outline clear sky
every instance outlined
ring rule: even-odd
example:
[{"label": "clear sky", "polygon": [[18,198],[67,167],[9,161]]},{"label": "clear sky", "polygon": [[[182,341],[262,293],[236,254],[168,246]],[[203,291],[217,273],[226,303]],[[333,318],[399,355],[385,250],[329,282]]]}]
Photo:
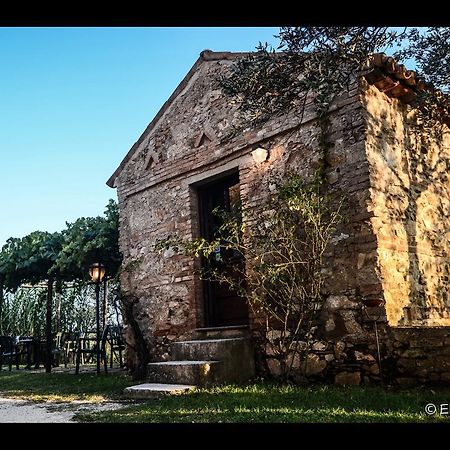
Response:
[{"label": "clear sky", "polygon": [[276,44],[278,28],[0,28],[0,248],[9,236],[21,237],[35,230],[55,232],[63,229],[66,223],[83,216],[96,216],[102,214],[109,198],[117,199],[115,191],[104,184],[142,132],[194,63],[203,49],[210,49],[216,51],[253,51],[259,41]]}]

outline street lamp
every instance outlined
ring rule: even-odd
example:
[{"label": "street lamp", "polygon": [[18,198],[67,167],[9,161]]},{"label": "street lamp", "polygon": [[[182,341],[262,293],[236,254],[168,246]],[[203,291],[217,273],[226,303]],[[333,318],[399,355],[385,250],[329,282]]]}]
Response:
[{"label": "street lamp", "polygon": [[99,303],[100,285],[104,277],[106,270],[104,265],[98,262],[91,264],[89,269],[89,273],[93,282],[95,283],[96,303],[96,345],[97,367],[97,374],[101,373],[100,372],[100,339],[100,312]]}]

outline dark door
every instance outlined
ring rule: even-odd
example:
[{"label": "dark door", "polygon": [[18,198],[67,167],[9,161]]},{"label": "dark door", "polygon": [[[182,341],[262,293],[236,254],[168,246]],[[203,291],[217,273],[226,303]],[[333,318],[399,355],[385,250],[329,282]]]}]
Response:
[{"label": "dark door", "polygon": [[[238,173],[203,186],[198,190],[199,196],[200,228],[201,234],[206,240],[211,240],[217,237],[217,231],[221,224],[220,218],[212,212],[217,207],[234,214],[239,214],[238,205],[240,201]],[[244,299],[231,290],[227,284],[209,280],[204,280],[203,288],[206,326],[226,326],[248,324],[248,307]],[[224,272],[239,279],[239,272],[231,267],[244,267],[244,261],[236,252],[226,251],[219,247],[211,257],[203,259],[202,266],[206,271],[214,269]]]}]

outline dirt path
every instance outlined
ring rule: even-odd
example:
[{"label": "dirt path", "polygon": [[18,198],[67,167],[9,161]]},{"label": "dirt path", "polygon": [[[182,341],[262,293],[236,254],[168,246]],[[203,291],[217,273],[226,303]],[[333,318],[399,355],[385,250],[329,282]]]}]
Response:
[{"label": "dirt path", "polygon": [[99,411],[117,409],[125,405],[118,403],[109,403],[97,404],[77,402],[52,404],[50,403],[36,403],[22,400],[0,397],[0,423],[75,423],[72,419],[77,412],[86,411]]}]

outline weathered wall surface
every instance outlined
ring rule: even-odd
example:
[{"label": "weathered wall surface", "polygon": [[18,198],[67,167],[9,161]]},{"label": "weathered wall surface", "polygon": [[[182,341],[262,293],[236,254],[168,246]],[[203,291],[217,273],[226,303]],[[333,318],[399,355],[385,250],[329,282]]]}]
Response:
[{"label": "weathered wall surface", "polygon": [[[367,196],[362,193],[370,220],[366,245],[360,239],[355,246],[355,253],[344,253],[345,257],[356,259],[356,269],[344,264],[344,285],[352,286],[352,277],[356,280],[362,297],[382,297],[385,301],[385,307],[363,309],[345,290],[339,291],[339,283],[332,283],[322,314],[325,333],[318,333],[317,340],[310,345],[307,355],[295,357],[293,363],[294,374],[300,380],[333,382],[337,384],[370,384],[382,381],[400,385],[432,382],[448,384],[450,377],[450,329],[449,324],[450,304],[448,300],[449,282],[450,238],[450,142],[447,128],[442,138],[420,141],[404,121],[409,108],[363,83],[361,101],[364,109],[365,145],[366,154],[361,165],[368,168]],[[330,321],[337,317],[341,320],[348,333],[327,333]],[[276,374],[279,369],[276,359],[269,359],[269,369]],[[374,326],[374,318],[377,322],[377,335]],[[300,343],[300,348],[305,348],[307,343]],[[381,373],[378,351],[380,347]],[[364,283],[363,278],[373,281]],[[332,256],[336,261],[336,252]]]},{"label": "weathered wall surface", "polygon": [[[366,316],[362,316],[362,324],[367,332],[365,338],[359,340],[349,335],[339,339],[321,339],[312,343],[309,353],[295,356],[293,363],[293,376],[297,381],[306,382],[320,381],[342,385],[378,384],[382,381],[386,384],[404,386],[422,383],[432,383],[447,385],[450,381],[450,327],[390,327],[382,319],[378,324],[380,361],[378,357],[376,337],[373,322]],[[269,359],[269,369],[275,374],[280,371],[275,359]]]},{"label": "weathered wall surface", "polygon": [[[325,304],[321,313],[318,335],[306,363],[298,358],[293,362],[299,376],[345,384],[371,383],[381,380],[373,323],[367,315],[380,317],[378,328],[380,340],[383,374],[400,383],[416,380],[449,381],[448,329],[403,329],[392,327],[399,324],[448,325],[450,307],[447,295],[449,279],[448,251],[450,200],[447,174],[448,136],[444,145],[434,144],[418,155],[412,151],[411,134],[405,127],[403,108],[373,88],[362,91],[355,85],[350,92],[340,97],[331,108],[327,178],[332,196],[347,196],[347,203],[342,213],[346,219],[334,235],[325,256]],[[232,61],[210,59],[203,62],[123,169],[116,181],[120,212],[120,246],[124,256],[122,290],[136,299],[135,314],[154,359],[168,359],[172,341],[188,337],[194,328],[204,325],[201,284],[193,272],[195,262],[170,250],[161,255],[154,251],[153,244],[173,233],[187,238],[198,235],[196,183],[234,168],[239,170],[241,200],[244,205],[258,209],[262,199],[273,191],[271,180],[290,171],[299,173],[308,181],[318,167],[321,151],[319,145],[320,130],[311,101],[302,117],[291,116],[274,118],[258,130],[247,129],[230,136],[231,125],[239,125],[235,107],[221,94],[216,79]],[[255,142],[269,149],[269,159],[258,166],[249,155]],[[387,307],[364,311],[360,299],[384,297]],[[277,361],[268,354],[268,365],[271,372],[277,373]],[[250,314],[250,325],[254,330],[258,318]],[[442,361],[435,365],[434,356]]]},{"label": "weathered wall surface", "polygon": [[[202,301],[199,283],[193,275],[193,261],[169,251],[161,256],[153,251],[154,242],[175,233],[188,238],[199,233],[196,218],[196,194],[191,186],[200,180],[233,167],[239,167],[241,198],[245,206],[255,206],[274,188],[269,181],[275,176],[282,176],[288,171],[294,171],[309,179],[320,164],[319,128],[311,101],[301,118],[293,116],[274,118],[261,129],[244,131],[231,138],[228,134],[232,124],[238,124],[235,110],[226,97],[221,96],[216,83],[216,76],[225,69],[229,61],[206,61],[200,67],[122,171],[117,180],[120,212],[120,245],[124,255],[123,290],[137,299],[136,316],[156,357],[168,358],[168,342],[186,335],[194,328],[202,325]],[[327,254],[326,283],[325,290],[330,296],[326,304],[324,320],[326,334],[331,337],[365,334],[359,323],[360,306],[357,290],[369,296],[381,289],[375,269],[375,237],[371,230],[367,209],[369,174],[365,154],[363,113],[356,84],[354,89],[337,100],[332,109],[328,177],[336,198],[345,193],[350,200],[343,213],[348,221],[337,232]],[[250,155],[251,143],[260,142],[270,150],[269,159],[261,165],[256,165]]]},{"label": "weathered wall surface", "polygon": [[367,132],[366,145],[371,184],[371,202],[369,209],[375,215],[371,220],[377,239],[377,249],[380,273],[386,304],[388,320],[391,325],[450,325],[450,272],[450,134],[448,128],[441,139],[427,137],[423,132],[416,137],[406,121],[408,107],[370,87],[363,97],[367,115]]}]

